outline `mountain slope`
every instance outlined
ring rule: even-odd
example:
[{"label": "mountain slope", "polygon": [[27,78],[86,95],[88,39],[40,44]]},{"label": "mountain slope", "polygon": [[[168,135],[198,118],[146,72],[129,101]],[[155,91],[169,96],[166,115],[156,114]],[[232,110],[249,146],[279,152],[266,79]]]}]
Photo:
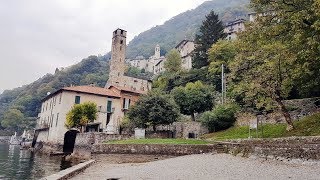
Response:
[{"label": "mountain slope", "polygon": [[134,58],[137,56],[143,55],[144,57],[148,57],[153,55],[153,50],[156,44],[160,45],[162,49],[162,54],[164,54],[177,45],[181,40],[186,39],[193,39],[197,31],[205,17],[213,9],[221,18],[225,22],[234,20],[237,18],[246,18],[248,13],[247,5],[249,4],[249,0],[213,0],[211,1],[207,1],[202,4],[196,8],[192,10],[187,11],[176,16],[167,21],[162,25],[154,27],[136,36],[133,40],[129,42],[127,50],[127,58]]},{"label": "mountain slope", "polygon": [[84,59],[79,63],[67,68],[59,70],[56,70],[55,74],[48,74],[32,83],[12,90],[7,90],[3,92],[0,96],[0,124],[4,114],[10,108],[18,110],[22,112],[25,118],[30,117],[37,117],[37,115],[41,105],[41,99],[45,97],[48,92],[53,92],[63,87],[73,85],[85,85],[94,83],[95,85],[103,87],[106,82],[109,69],[109,64],[103,57],[91,56]]}]

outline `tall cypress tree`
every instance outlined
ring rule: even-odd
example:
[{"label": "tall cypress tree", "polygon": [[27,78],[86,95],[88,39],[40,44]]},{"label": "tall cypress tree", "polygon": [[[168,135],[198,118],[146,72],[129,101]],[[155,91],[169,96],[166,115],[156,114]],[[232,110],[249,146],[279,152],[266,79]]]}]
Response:
[{"label": "tall cypress tree", "polygon": [[208,61],[208,55],[207,51],[211,48],[212,45],[222,38],[225,38],[226,36],[224,33],[224,26],[222,22],[214,11],[211,11],[206,17],[206,18],[203,22],[198,33],[195,38],[195,42],[196,46],[192,60],[193,69],[194,68],[199,69],[205,66],[208,66],[209,62]]}]

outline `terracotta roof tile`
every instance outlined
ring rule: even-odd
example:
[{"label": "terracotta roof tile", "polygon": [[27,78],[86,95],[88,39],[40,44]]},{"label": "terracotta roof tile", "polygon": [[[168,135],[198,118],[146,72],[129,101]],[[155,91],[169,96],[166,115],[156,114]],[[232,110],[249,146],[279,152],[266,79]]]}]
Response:
[{"label": "terracotta roof tile", "polygon": [[119,90],[124,91],[131,92],[139,94],[147,94],[147,91],[135,90],[128,87],[123,87],[111,85],[109,88],[113,87]]},{"label": "terracotta roof tile", "polygon": [[65,87],[61,89],[64,90],[78,92],[85,93],[97,95],[107,96],[116,97],[120,98],[120,94],[117,93],[109,89],[99,87],[89,86],[75,86],[71,87]]}]

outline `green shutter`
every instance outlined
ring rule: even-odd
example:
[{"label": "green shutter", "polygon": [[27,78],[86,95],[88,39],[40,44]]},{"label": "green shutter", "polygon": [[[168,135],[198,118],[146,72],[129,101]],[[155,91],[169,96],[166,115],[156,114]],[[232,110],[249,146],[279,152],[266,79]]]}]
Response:
[{"label": "green shutter", "polygon": [[75,104],[80,104],[80,96],[75,96]]},{"label": "green shutter", "polygon": [[108,100],[107,103],[107,112],[112,112],[112,101]]}]

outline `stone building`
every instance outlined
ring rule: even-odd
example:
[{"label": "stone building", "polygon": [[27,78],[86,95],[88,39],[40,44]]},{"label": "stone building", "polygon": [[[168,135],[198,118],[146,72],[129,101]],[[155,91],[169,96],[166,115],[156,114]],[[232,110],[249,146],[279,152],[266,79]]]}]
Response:
[{"label": "stone building", "polygon": [[74,144],[76,134],[79,130],[69,130],[65,127],[66,117],[67,114],[75,104],[79,104],[85,102],[93,102],[97,104],[98,111],[97,118],[94,122],[88,123],[84,130],[87,132],[105,132],[108,134],[119,134],[120,126],[121,122],[129,107],[135,103],[139,98],[140,95],[145,94],[151,89],[151,82],[146,80],[125,76],[124,74],[126,67],[125,61],[126,39],[126,34],[127,32],[121,29],[118,29],[113,32],[112,47],[112,54],[109,78],[106,84],[105,88],[91,86],[74,86],[62,88],[55,92],[45,97],[42,101],[41,112],[38,116],[36,131],[36,142],[46,142],[54,144]]},{"label": "stone building", "polygon": [[192,67],[192,54],[195,48],[195,45],[193,41],[187,40],[183,40],[174,48],[177,49],[180,54],[182,61],[182,68],[186,70],[190,70]]},{"label": "stone building", "polygon": [[[140,69],[144,69],[148,72],[151,72],[155,74],[160,74],[160,73],[165,71],[164,64],[166,60],[165,56],[160,56],[160,47],[158,44],[155,48],[155,54],[148,59],[142,59],[141,57],[128,61],[131,66],[136,67]],[[179,52],[181,56],[182,60],[182,67],[186,70],[190,70],[192,67],[192,52],[194,51],[195,45],[194,47],[194,42],[189,40],[183,40],[175,47]]]},{"label": "stone building", "polygon": [[163,66],[163,64],[166,59],[165,57],[160,55],[160,45],[156,45],[154,51],[154,55],[150,57],[148,58],[150,59],[145,59],[140,56],[134,59],[129,61],[129,64],[134,67],[136,67],[140,69],[145,69],[145,71],[150,72],[154,74],[158,74],[164,71],[165,70]]},{"label": "stone building", "polygon": [[227,35],[226,39],[229,40],[233,40],[237,39],[237,34],[240,32],[245,31],[245,26],[244,24],[245,20],[243,19],[240,19],[233,21],[226,24],[224,31]]},{"label": "stone building", "polygon": [[256,18],[257,13],[253,12],[252,12],[248,14],[249,18],[250,23],[251,22],[254,22]]},{"label": "stone building", "polygon": [[[121,97],[119,93],[112,90],[98,87],[90,86],[76,86],[72,87],[66,87],[59,90],[49,95],[42,100],[41,112],[38,116],[37,125],[37,130],[41,131],[38,137],[38,141],[48,142],[61,144],[63,143],[64,135],[68,130],[65,126],[66,118],[67,113],[70,111],[75,104],[79,104],[85,102],[93,102],[97,104],[98,111],[97,118],[93,123],[89,123],[87,127],[87,131],[107,131],[107,126],[114,125],[117,119],[117,116],[121,116],[121,109],[115,107],[121,107]],[[114,133],[115,130],[110,130],[110,133]]]},{"label": "stone building", "polygon": [[110,71],[109,78],[105,87],[107,88],[112,85],[115,86],[129,88],[132,90],[144,91],[146,92],[151,89],[151,81],[131,77],[127,76],[124,75],[126,68],[125,56],[126,52],[126,36],[127,32],[126,31],[121,29],[118,29],[113,32],[112,45],[112,53],[110,65]]}]

